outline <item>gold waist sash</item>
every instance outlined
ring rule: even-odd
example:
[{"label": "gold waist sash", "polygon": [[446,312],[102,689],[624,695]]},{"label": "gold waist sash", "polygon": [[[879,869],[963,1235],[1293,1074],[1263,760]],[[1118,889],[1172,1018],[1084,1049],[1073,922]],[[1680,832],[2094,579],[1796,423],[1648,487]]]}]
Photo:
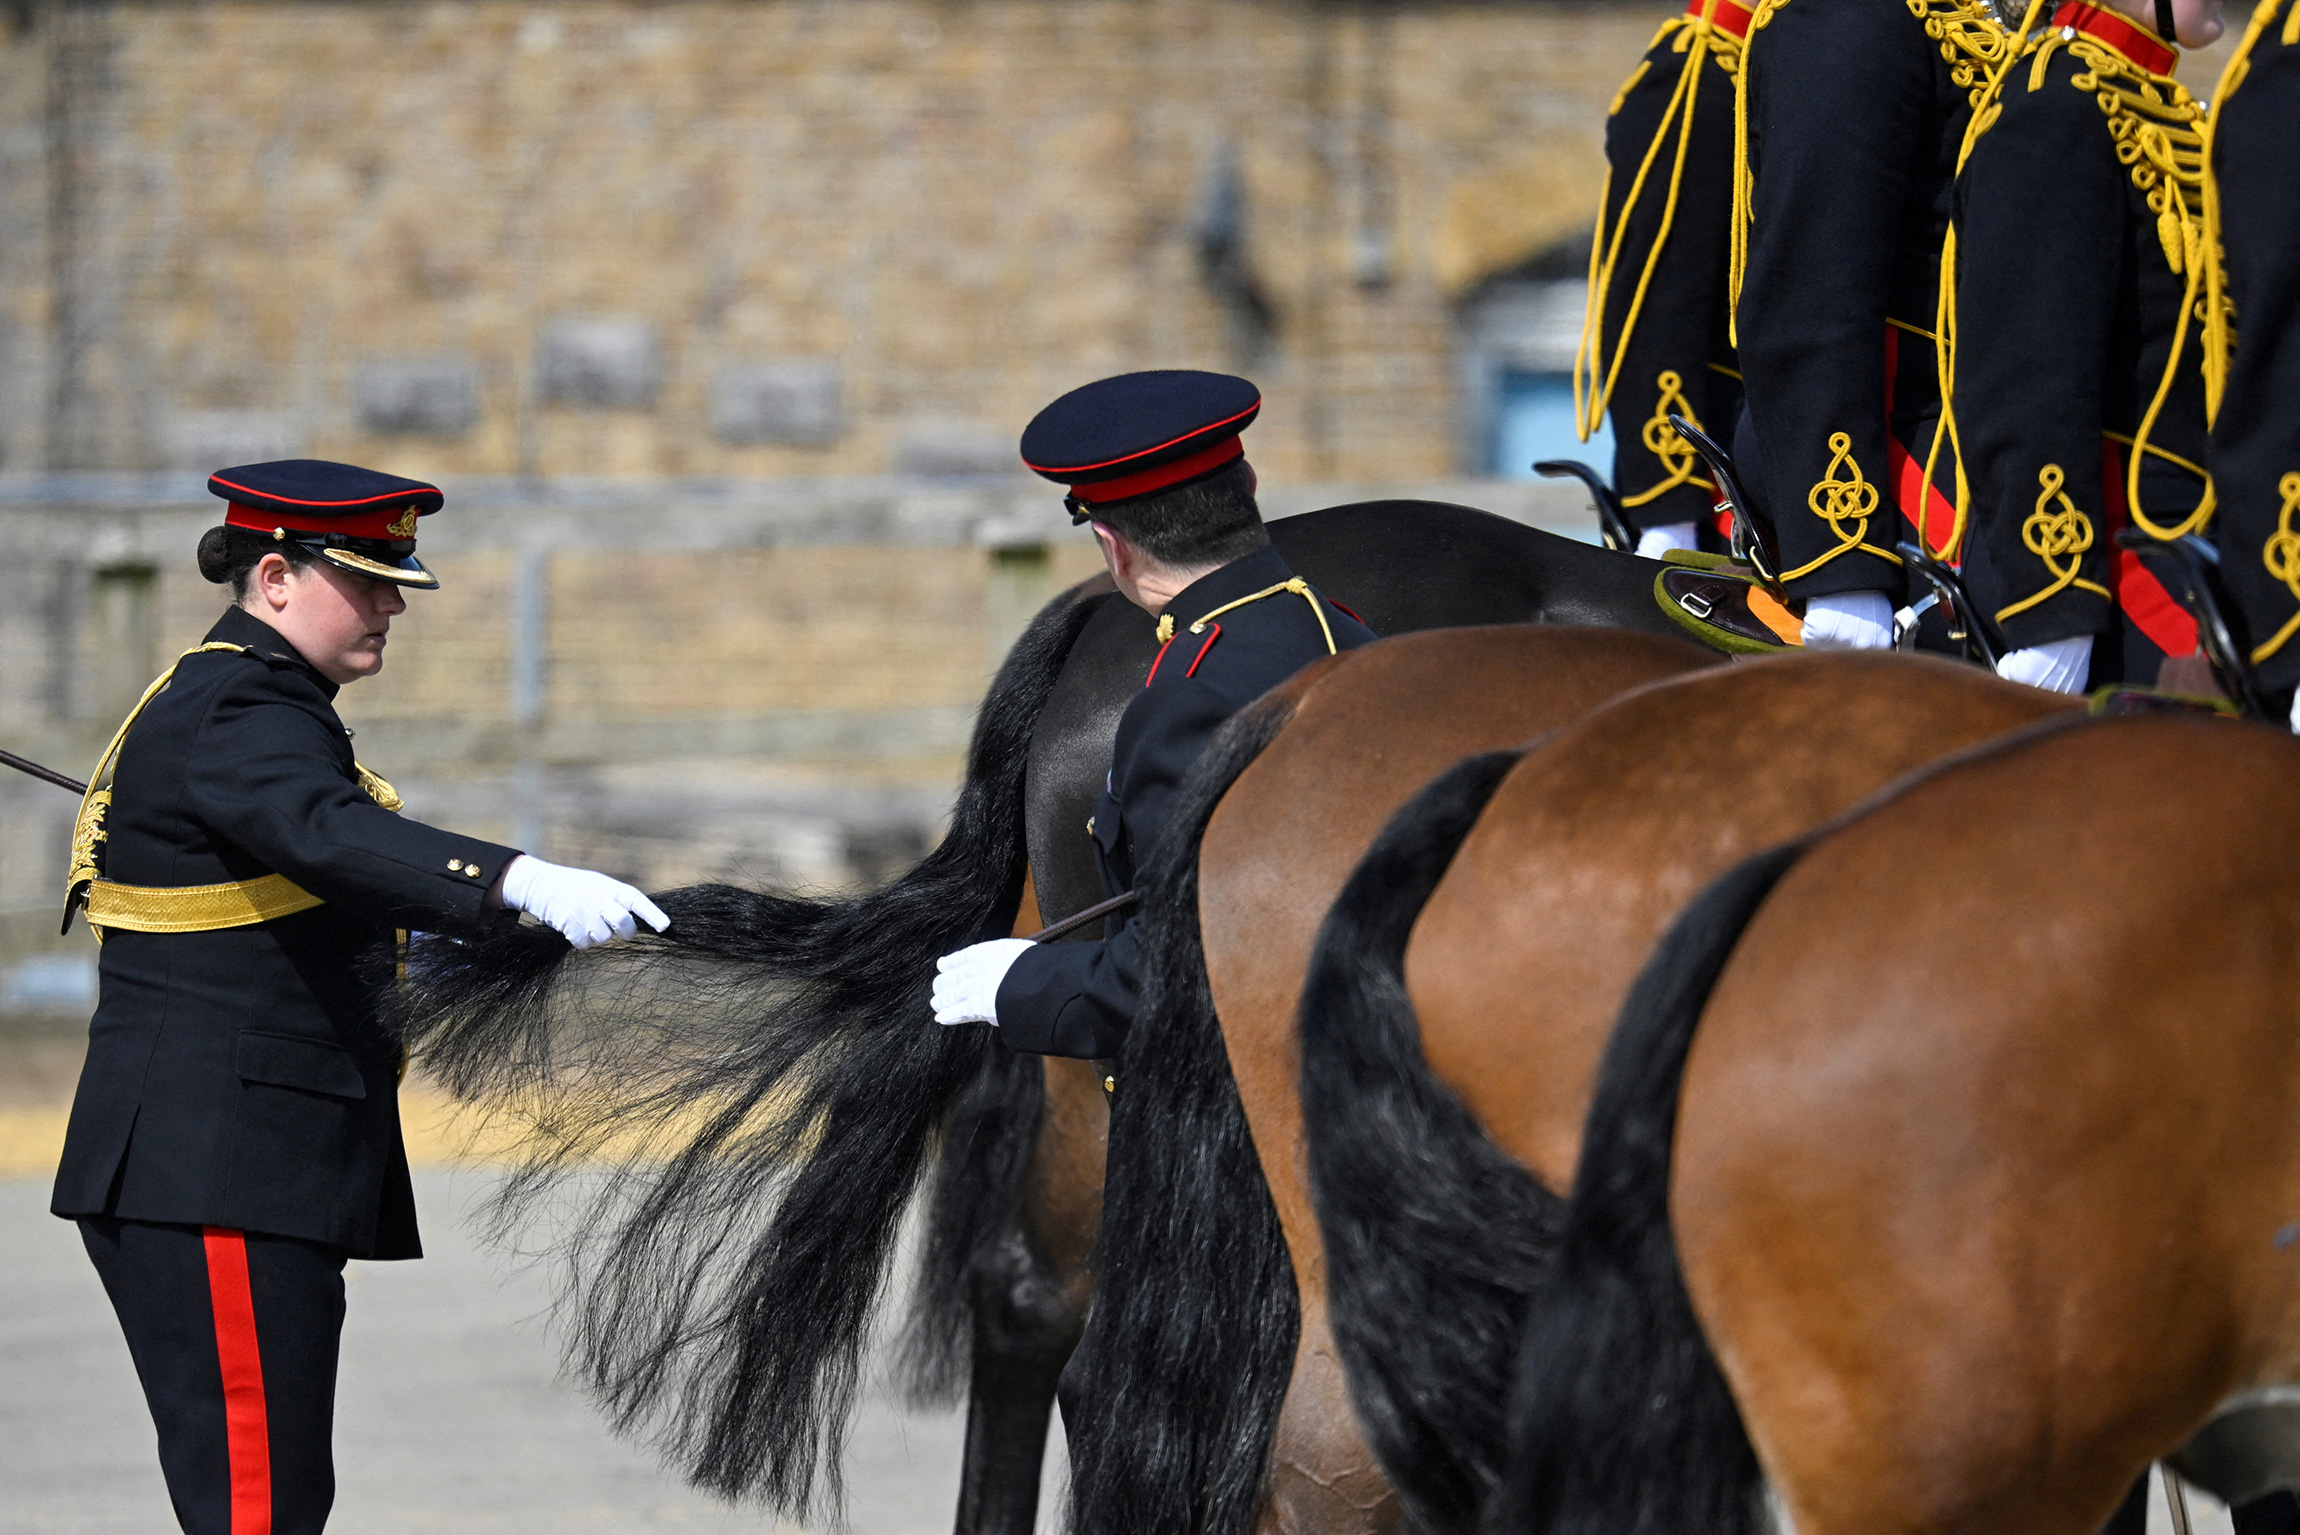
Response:
[{"label": "gold waist sash", "polygon": [[93,927],[155,933],[176,933],[216,930],[256,924],[313,908],[324,902],[282,875],[275,873],[248,880],[190,887],[139,887],[96,878],[87,889],[87,915]]}]

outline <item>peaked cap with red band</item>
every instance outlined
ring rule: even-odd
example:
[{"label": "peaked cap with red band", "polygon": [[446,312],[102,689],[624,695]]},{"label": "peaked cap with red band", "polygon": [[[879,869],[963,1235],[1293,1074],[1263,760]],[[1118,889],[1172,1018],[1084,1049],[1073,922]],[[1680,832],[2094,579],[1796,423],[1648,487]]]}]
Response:
[{"label": "peaked cap with red band", "polygon": [[439,581],[414,556],[418,517],[440,510],[445,498],[437,486],[350,465],[316,460],[284,460],[217,471],[207,482],[210,492],[229,502],[225,525],[305,545],[342,569],[404,586],[436,588]]},{"label": "peaked cap with red band", "polygon": [[1029,469],[1067,487],[1074,522],[1086,521],[1093,508],[1159,492],[1214,473],[1244,455],[1239,435],[1257,416],[1262,401],[1257,387],[1243,378],[1193,370],[1161,370],[1126,374],[1101,380],[1069,392],[1042,410],[1024,430],[1020,454]]}]

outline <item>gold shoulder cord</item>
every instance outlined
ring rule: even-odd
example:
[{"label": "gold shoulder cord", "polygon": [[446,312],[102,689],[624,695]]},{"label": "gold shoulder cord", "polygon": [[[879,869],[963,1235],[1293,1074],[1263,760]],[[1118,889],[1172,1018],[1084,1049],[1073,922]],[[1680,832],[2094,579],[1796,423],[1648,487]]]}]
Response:
[{"label": "gold shoulder cord", "polygon": [[[147,687],[111,739],[90,777],[76,818],[67,881],[67,924],[74,900],[86,890],[89,924],[101,943],[106,928],[166,933],[212,930],[254,924],[313,908],[324,902],[277,873],[241,881],[190,887],[139,887],[102,879],[99,850],[107,835],[104,821],[112,800],[111,782],[124,739],[144,708],[169,685],[182,660],[201,653],[223,651],[251,654],[243,645],[210,641],[186,651]],[[403,802],[387,782],[355,761],[360,787],[385,810],[398,812]]]},{"label": "gold shoulder cord", "polygon": [[[1282,593],[1301,595],[1309,604],[1318,621],[1329,655],[1338,653],[1329,623],[1318,600],[1303,579],[1295,577],[1220,606],[1202,615],[1189,625],[1188,632],[1194,634],[1203,633],[1207,625],[1223,614]],[[1173,616],[1169,613],[1160,616],[1155,635],[1162,645],[1171,642],[1176,633]]]},{"label": "gold shoulder cord", "polygon": [[[2260,0],[2216,85],[2204,130],[2203,173],[2203,240],[2215,257],[2205,273],[2204,358],[2208,422],[2216,421],[2225,390],[2227,371],[2235,343],[2233,305],[2227,294],[2221,230],[2219,188],[2213,166],[2214,139],[2224,106],[2246,79],[2254,48],[2274,23],[2286,0]],[[2279,481],[2280,504],[2277,529],[2264,541],[2262,564],[2300,602],[2300,501],[2300,472],[2286,472]],[[2252,649],[2251,660],[2257,664],[2277,654],[2300,628],[2300,612],[2294,613],[2275,634]],[[2279,42],[2286,47],[2300,45],[2300,5],[2294,5],[2284,20]]]},{"label": "gold shoulder cord", "polygon": [[[1693,133],[1697,101],[1710,61],[1730,79],[1739,73],[1741,41],[1714,20],[1718,0],[1707,0],[1699,15],[1681,14],[1663,22],[1646,50],[1649,55],[1667,39],[1686,59],[1674,90],[1610,230],[1601,222],[1593,238],[1585,320],[1573,372],[1578,436],[1585,442],[1602,426],[1642,310],[1642,305],[1673,226]],[[1604,313],[1630,224],[1673,129],[1674,145],[1660,223],[1649,248],[1620,331],[1608,352],[1603,334]],[[1624,501],[1624,506],[1642,506],[1694,478],[1695,454],[1667,425],[1666,414],[1673,406],[1699,427],[1700,423],[1670,372],[1656,380],[1660,400],[1640,439],[1669,472],[1662,482]],[[1643,59],[1615,98],[1608,116],[1615,114],[1648,66]],[[1601,210],[1610,196],[1610,166],[1599,197]]]}]

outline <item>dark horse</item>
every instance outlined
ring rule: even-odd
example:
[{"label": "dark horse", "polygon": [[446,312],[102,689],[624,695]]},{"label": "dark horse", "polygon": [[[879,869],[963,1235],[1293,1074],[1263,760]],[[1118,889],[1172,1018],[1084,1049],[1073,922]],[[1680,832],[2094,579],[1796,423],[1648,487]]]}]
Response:
[{"label": "dark horse", "polygon": [[[961,1531],[1028,1531],[1055,1383],[1084,1323],[1086,1262],[1099,1209],[1097,1114],[1085,1072],[1004,1051],[988,1030],[936,1028],[926,1003],[936,956],[1015,927],[1026,896],[1052,922],[1100,897],[1084,827],[1120,714],[1155,654],[1151,622],[1096,579],[1051,602],[1016,644],[983,702],[948,835],[919,865],[879,891],[819,900],[710,884],[659,896],[675,923],[666,936],[570,957],[557,936],[525,926],[481,942],[422,944],[401,995],[406,1029],[426,1066],[456,1094],[510,1110],[526,1122],[525,1157],[501,1193],[501,1220],[555,1213],[569,1270],[570,1362],[621,1430],[646,1435],[697,1484],[801,1518],[837,1506],[840,1450],[899,1231],[921,1183],[931,1184],[906,1362],[923,1396],[970,1394]],[[1453,505],[1391,500],[1340,507],[1272,523],[1271,537],[1295,571],[1387,633],[1456,625],[1561,622],[1676,634],[1651,597],[1656,566]]]}]

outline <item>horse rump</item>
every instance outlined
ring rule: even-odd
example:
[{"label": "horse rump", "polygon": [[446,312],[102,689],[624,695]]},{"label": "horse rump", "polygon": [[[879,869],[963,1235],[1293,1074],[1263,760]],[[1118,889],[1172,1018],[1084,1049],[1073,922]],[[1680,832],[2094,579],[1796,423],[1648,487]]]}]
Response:
[{"label": "horse rump", "polygon": [[1508,1423],[1510,1458],[1485,1525],[1488,1535],[1758,1535],[1761,1475],[1741,1418],[1686,1295],[1668,1212],[1674,1130],[1685,1062],[1704,1007],[1741,934],[1772,888],[1808,845],[1801,839],[1753,856],[1716,880],[1681,912],[1635,979],[1603,1057],[1557,1252],[1528,1305]]},{"label": "horse rump", "polygon": [[[1042,609],[1010,653],[980,710],[949,832],[933,852],[882,890],[823,900],[704,884],[657,897],[673,922],[668,932],[577,954],[554,934],[523,925],[474,939],[426,938],[416,943],[393,1010],[398,1031],[423,1066],[452,1091],[505,1123],[514,1163],[487,1212],[499,1240],[540,1243],[566,1266],[562,1303],[571,1365],[621,1431],[646,1438],[698,1485],[727,1497],[756,1498],[795,1520],[834,1515],[843,1495],[838,1464],[868,1336],[903,1219],[952,1103],[1004,1054],[983,1030],[936,1028],[928,1001],[937,956],[1012,928],[1024,878],[1023,776],[1032,729],[1078,635],[1103,599],[1071,591]],[[963,1327],[962,1307],[929,1305],[929,1331]]]},{"label": "horse rump", "polygon": [[1325,1246],[1333,1330],[1360,1424],[1417,1528],[1438,1535],[1470,1535],[1501,1473],[1510,1370],[1531,1286],[1553,1251],[1564,1202],[1494,1144],[1454,1092],[1430,1071],[1402,971],[1415,920],[1499,785],[1523,753],[1504,749],[1466,758],[1399,809],[1363,857],[1322,925],[1300,1005],[1301,1083],[1311,1190]]}]

